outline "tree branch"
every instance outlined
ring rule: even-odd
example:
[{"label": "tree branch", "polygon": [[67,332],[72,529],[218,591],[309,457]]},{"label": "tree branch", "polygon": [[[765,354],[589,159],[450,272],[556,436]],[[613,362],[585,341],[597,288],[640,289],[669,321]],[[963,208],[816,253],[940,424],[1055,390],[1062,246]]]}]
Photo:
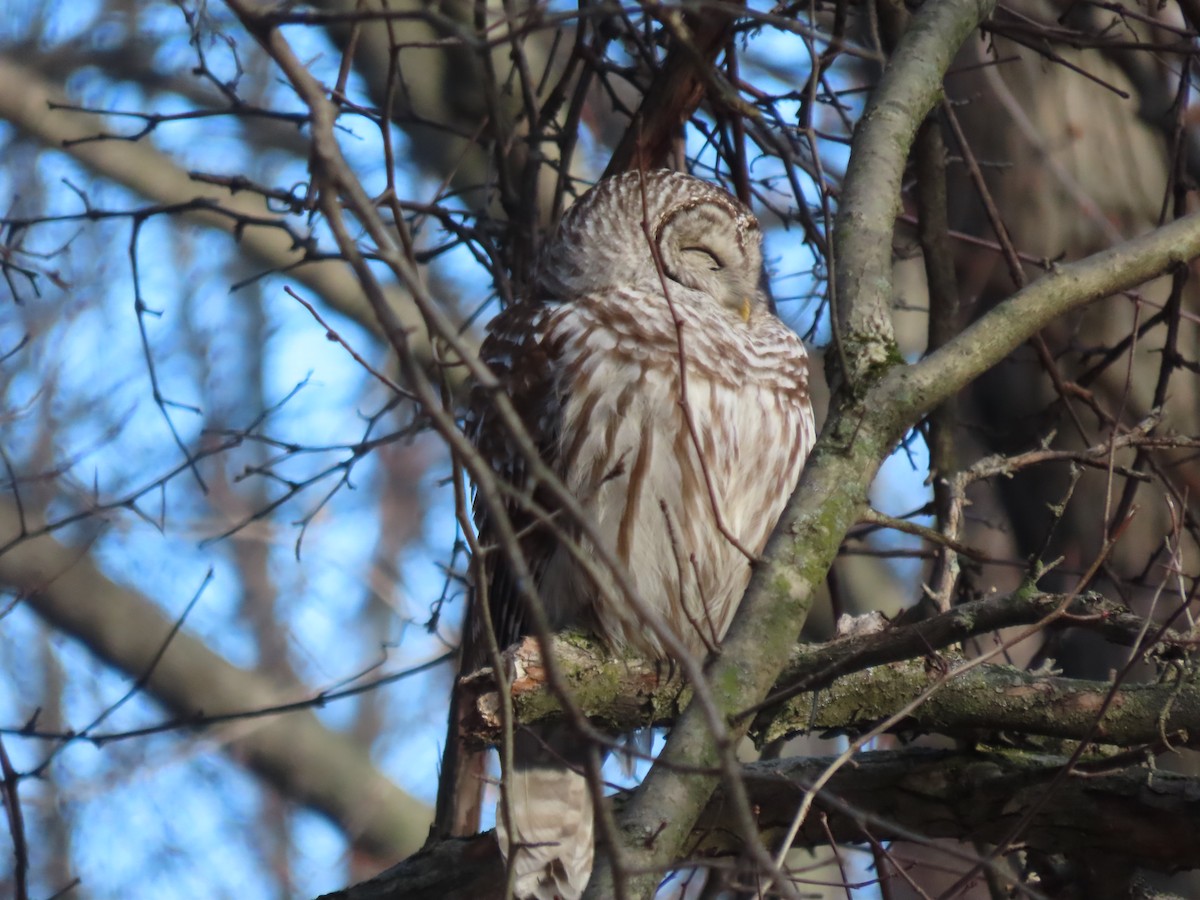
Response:
[{"label": "tree branch", "polygon": [[[284,696],[269,677],[234,666],[187,632],[171,633],[174,625],[150,600],[109,580],[91,561],[88,549],[63,545],[47,535],[19,542],[0,556],[0,582],[20,592],[24,604],[56,628],[80,640],[99,659],[133,678],[145,678],[144,691],[179,717],[202,727],[206,717],[271,707],[297,698]],[[287,715],[234,723],[212,733],[224,743],[230,755],[297,803],[304,804],[336,821],[359,848],[388,857],[411,852],[424,841],[431,810],[399,789],[375,767],[366,749],[351,738],[325,728],[310,709]],[[0,503],[0,540],[7,542],[22,526],[12,504]],[[155,662],[155,656],[165,644],[165,653]]]},{"label": "tree branch", "polygon": [[[815,802],[827,817],[811,816],[797,836],[797,846],[824,846],[830,842],[903,841],[923,844],[944,839],[987,844],[1002,840],[1011,825],[1033,811],[1026,844],[1048,853],[1115,855],[1146,868],[1163,871],[1200,866],[1200,844],[1193,839],[1200,824],[1200,807],[1193,801],[1200,779],[1133,766],[1106,772],[1105,760],[1090,760],[1079,766],[1079,775],[1062,782],[1052,803],[1040,803],[1046,787],[1066,762],[1065,757],[1016,751],[962,752],[913,748],[897,751],[862,753],[854,766],[838,770]],[[472,838],[440,841],[368,882],[322,896],[321,900],[488,900],[502,896],[503,869],[492,832]],[[763,837],[768,843],[782,839],[806,790],[834,762],[828,758],[803,758],[756,762],[743,767],[743,780],[759,817]],[[690,856],[727,857],[743,850],[726,824],[725,797],[718,789],[686,841]],[[975,864],[976,858],[963,850],[963,863]]]},{"label": "tree branch", "polygon": [[[945,668],[954,658],[929,665],[927,657],[964,636],[993,630],[984,623],[1001,622],[1006,626],[1035,621],[1054,598],[1046,595],[1028,607],[1014,597],[979,611],[982,615],[946,613],[926,624],[799,648],[762,709],[755,718],[749,734],[760,744],[806,732],[863,733],[894,714],[941,679],[945,683],[907,717],[901,729],[972,737],[983,729],[1075,740],[1087,739],[1108,695],[1114,695],[1095,738],[1098,742],[1128,747],[1168,740],[1171,746],[1200,745],[1200,685],[1184,682],[1126,685],[1116,689],[1108,682],[1034,674],[1004,665],[982,665],[958,674]],[[554,640],[551,650],[577,705],[595,723],[615,733],[671,724],[686,707],[691,695],[681,678],[655,663],[628,654],[615,658],[610,649],[574,634]],[[560,700],[546,681],[539,642],[529,637],[503,654],[510,670],[514,716],[522,725],[562,719]],[[464,737],[476,744],[496,744],[502,733],[499,701],[489,669],[464,680],[464,686],[474,699],[474,714],[466,721]],[[1103,601],[1075,601],[1071,615],[1093,615]]]},{"label": "tree branch", "polygon": [[1057,318],[1091,302],[1133,288],[1200,257],[1200,213],[1190,214],[1146,234],[1073,263],[1054,266],[1051,272],[1010,297],[941,348],[915,364],[892,369],[880,386],[879,401],[895,404],[920,416],[1004,359],[1014,349]]},{"label": "tree branch", "polygon": [[[379,335],[379,323],[363,296],[363,290],[350,268],[341,260],[305,262],[306,250],[285,228],[240,223],[238,218],[284,224],[288,221],[271,210],[262,197],[247,191],[234,192],[222,186],[197,181],[148,141],[95,140],[73,143],[106,131],[103,118],[87,113],[52,108],[51,104],[68,104],[68,98],[32,70],[0,55],[0,116],[29,136],[73,158],[92,171],[161,204],[187,203],[199,199],[210,200],[231,215],[220,215],[200,208],[182,214],[182,219],[232,235],[242,249],[267,271],[282,271],[317,294],[329,306]],[[440,378],[461,379],[462,369],[437,364],[424,321],[406,294],[396,286],[386,288],[387,301],[410,335],[415,355]],[[462,340],[473,347],[478,336],[464,333]]]},{"label": "tree branch", "polygon": [[890,313],[892,277],[892,239],[900,202],[900,189],[909,151],[919,126],[943,94],[942,78],[965,39],[990,13],[995,4],[989,0],[958,0],[923,5],[898,43],[894,54],[857,127],[835,224],[836,278],[839,295],[834,305],[841,356],[852,370],[841,374],[852,384],[860,384],[898,359]]},{"label": "tree branch", "polygon": [[706,80],[714,60],[727,41],[733,17],[729,8],[712,9],[693,3],[693,11],[664,10],[663,16],[672,40],[661,70],[657,72],[632,120],[612,154],[604,175],[609,177],[630,169],[650,169],[667,165],[672,145],[678,138],[684,125],[697,108],[704,96]]}]

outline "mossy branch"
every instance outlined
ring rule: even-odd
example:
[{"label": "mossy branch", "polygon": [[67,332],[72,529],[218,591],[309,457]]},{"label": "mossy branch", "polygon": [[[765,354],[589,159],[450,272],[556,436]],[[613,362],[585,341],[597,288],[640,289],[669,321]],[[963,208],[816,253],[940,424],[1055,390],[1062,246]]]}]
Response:
[{"label": "mossy branch", "polygon": [[[1135,647],[1144,633],[1144,621],[1095,595],[1075,597],[1020,592],[1009,596],[976,601],[914,625],[884,627],[881,631],[796,648],[770,696],[754,719],[749,734],[760,743],[806,731],[864,732],[890,716],[940,680],[945,683],[905,719],[904,729],[971,737],[984,730],[1078,740],[1086,739],[1108,694],[1115,694],[1095,735],[1097,742],[1129,747],[1160,742],[1200,746],[1200,684],[1189,682],[1126,685],[1114,690],[1111,683],[1034,674],[1003,665],[981,666],[955,675],[956,658],[936,655],[952,643],[1003,627],[1034,623],[1050,617],[1047,628],[1082,627],[1096,630],[1118,643]],[[573,634],[556,638],[551,650],[580,710],[600,727],[618,733],[650,725],[670,725],[686,706],[691,694],[675,670],[664,664],[629,655],[616,656],[600,643]],[[515,716],[523,724],[556,720],[563,714],[558,699],[545,681],[540,644],[532,637],[506,651]],[[477,744],[493,744],[501,735],[500,706],[489,670],[483,670],[463,682],[474,697],[474,715],[467,721],[465,738]],[[1170,631],[1153,646],[1165,655],[1189,643],[1187,636]]]}]

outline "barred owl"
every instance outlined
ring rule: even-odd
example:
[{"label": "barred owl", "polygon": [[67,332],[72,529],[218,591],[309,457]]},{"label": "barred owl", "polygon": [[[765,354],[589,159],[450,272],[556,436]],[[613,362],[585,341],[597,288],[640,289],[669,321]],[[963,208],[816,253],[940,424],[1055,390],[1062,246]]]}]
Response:
[{"label": "barred owl", "polygon": [[[595,554],[597,542],[625,568],[640,603],[653,608],[685,646],[701,657],[721,640],[751,576],[750,555],[761,552],[796,482],[815,435],[803,344],[773,313],[760,287],[763,266],[759,225],[750,210],[726,192],[697,178],[669,171],[633,172],[602,181],[571,208],[543,253],[532,293],[497,317],[482,352],[547,463],[577,500],[587,519],[584,528],[562,516],[560,524],[586,553]],[[554,733],[518,732],[514,768],[506,776],[513,815],[507,827],[498,809],[498,835],[507,863],[515,868],[517,897],[572,900],[581,894],[591,873],[593,850],[592,795],[582,770],[587,745],[560,725]],[[514,502],[509,515],[540,599],[554,627],[581,626],[615,647],[630,645],[653,658],[667,655],[661,642],[619,590],[603,566],[583,567],[563,541]],[[469,435],[497,475],[554,511],[553,496],[527,478],[528,465],[485,395],[478,396],[468,423]],[[495,544],[495,525],[480,504],[477,516],[487,582],[487,596],[501,648],[525,634],[524,606],[509,562]],[[487,662],[465,659],[466,668]]]}]

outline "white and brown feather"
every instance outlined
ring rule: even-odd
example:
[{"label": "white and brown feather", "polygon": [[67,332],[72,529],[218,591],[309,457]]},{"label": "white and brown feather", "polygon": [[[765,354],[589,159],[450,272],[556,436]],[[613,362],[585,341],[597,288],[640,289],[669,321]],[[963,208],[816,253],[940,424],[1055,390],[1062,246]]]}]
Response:
[{"label": "white and brown feather", "polygon": [[[496,319],[482,354],[504,387],[543,456],[588,514],[589,526],[626,569],[642,601],[657,608],[688,645],[699,651],[722,637],[750,576],[750,561],[721,533],[708,489],[711,484],[724,526],[753,554],[761,551],[791,492],[814,438],[806,355],[800,340],[770,312],[756,288],[761,266],[758,227],[749,211],[722,190],[682,174],[660,172],[620,176],[588,194],[571,209],[544,260],[536,299],[513,306]],[[661,230],[661,220],[701,205],[725,212],[745,258],[742,285],[753,305],[748,321],[710,296],[667,279],[670,304],[641,223],[643,187],[651,235]],[[573,560],[573,555],[514,507],[514,526],[526,534],[523,549],[553,626],[588,624],[605,640],[662,656],[663,648],[627,608],[608,609],[602,600],[620,592],[599,589]],[[523,491],[526,467],[482,395],[470,425],[474,440],[498,474]],[[493,578],[490,594],[497,622],[521,623],[521,599]],[[681,400],[683,380],[699,446],[688,429]],[[520,637],[520,626],[499,636],[502,645]],[[706,622],[711,634],[696,635],[696,622]],[[485,539],[490,529],[484,515],[479,524]],[[499,556],[490,570],[505,568]]]},{"label": "white and brown feather", "polygon": [[[741,548],[758,555],[783,510],[814,440],[806,355],[800,340],[773,315],[759,289],[762,266],[759,226],[747,208],[719,188],[677,172],[630,173],[601,183],[571,208],[544,254],[534,295],[498,316],[482,351],[547,463],[579,503],[587,526],[559,520],[586,551],[597,541],[625,568],[638,600],[630,604],[612,582],[598,586],[566,547],[515,502],[509,510],[539,597],[553,626],[583,625],[613,645],[631,645],[651,655],[665,656],[663,644],[638,618],[638,603],[654,608],[689,649],[702,654],[722,638],[751,576],[751,563]],[[540,845],[514,855],[520,897],[574,897],[591,863],[590,805],[583,825],[552,840],[555,794],[580,797],[579,777],[546,790],[554,766],[544,759],[528,767],[512,790],[526,820],[515,825],[526,841]],[[529,482],[528,467],[484,394],[478,396],[469,420],[469,434],[498,475],[554,513],[552,494]],[[501,647],[516,640],[524,630],[524,607],[508,561],[494,548],[485,560],[489,598]],[[478,510],[479,533],[485,547],[495,538],[487,513]],[[684,399],[697,433],[694,439],[685,416]],[[539,816],[534,792],[548,805]]]}]

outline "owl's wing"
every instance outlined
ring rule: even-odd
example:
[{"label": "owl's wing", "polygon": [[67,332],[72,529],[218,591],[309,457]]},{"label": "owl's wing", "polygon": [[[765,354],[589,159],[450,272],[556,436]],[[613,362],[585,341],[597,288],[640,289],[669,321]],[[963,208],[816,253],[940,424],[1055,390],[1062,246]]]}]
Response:
[{"label": "owl's wing", "polygon": [[[500,314],[493,322],[490,334],[481,348],[481,357],[494,373],[533,442],[539,456],[556,472],[561,423],[561,388],[558,349],[547,333],[552,307],[543,304],[519,303]],[[529,461],[496,410],[494,396],[479,387],[473,392],[466,423],[467,434],[503,487],[530,497],[544,510],[554,511],[548,492],[532,483]],[[484,551],[482,578],[487,586],[487,600],[499,648],[504,649],[528,633],[517,567],[498,538],[498,525],[487,505],[477,495],[474,509],[480,544]],[[535,588],[557,542],[552,534],[511,494],[504,502],[505,514]],[[476,609],[474,617],[475,666],[487,664],[482,617]]]},{"label": "owl's wing", "polygon": [[[481,348],[481,358],[496,375],[544,461],[555,460],[560,416],[556,353],[545,335],[548,307],[523,302],[507,309],[492,322],[491,333]],[[470,835],[478,831],[486,769],[486,751],[468,748],[463,742],[464,721],[468,716],[462,692],[456,688],[451,695],[448,736],[444,748],[432,836]],[[480,580],[485,589],[498,644],[502,649],[516,642],[524,633],[524,608],[514,562],[496,537],[502,526],[477,494],[474,511],[482,555]],[[532,488],[529,462],[497,412],[494,395],[478,386],[471,394],[464,428],[483,460],[500,483],[520,493]],[[535,586],[556,544],[552,536],[510,493],[503,501],[503,514],[517,538],[517,544]],[[481,596],[473,589],[464,627],[459,663],[459,678],[490,664],[484,619],[477,605]],[[545,502],[541,492],[533,490],[535,502]]]}]

